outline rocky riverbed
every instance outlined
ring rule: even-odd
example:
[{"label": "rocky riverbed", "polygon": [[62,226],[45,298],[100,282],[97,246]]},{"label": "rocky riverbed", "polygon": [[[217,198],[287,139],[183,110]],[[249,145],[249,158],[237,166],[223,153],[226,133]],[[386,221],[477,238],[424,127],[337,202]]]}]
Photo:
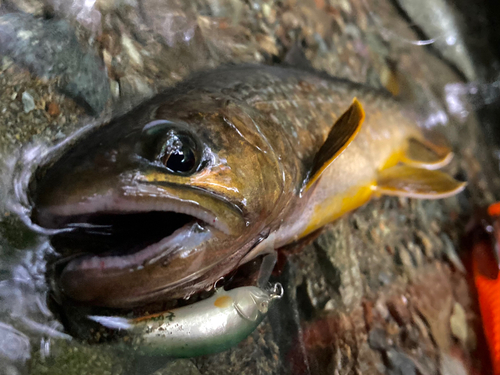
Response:
[{"label": "rocky riverbed", "polygon": [[[0,0],[0,209],[0,364],[0,374],[308,374],[472,374],[471,369],[487,369],[478,311],[461,255],[460,240],[473,209],[498,199],[499,175],[494,136],[495,112],[488,108],[498,95],[494,84],[499,67],[495,48],[488,48],[496,36],[490,35],[487,0],[474,5],[474,16],[466,12],[467,6],[452,6],[445,1],[423,1],[419,10],[406,1],[370,0],[197,0],[188,2],[177,0],[73,0]],[[438,129],[450,142],[456,155],[448,171],[469,183],[465,193],[442,201],[421,201],[393,198],[379,198],[328,226],[318,239],[298,253],[290,254],[278,280],[285,286],[285,296],[250,338],[225,353],[191,359],[144,358],[109,347],[98,347],[71,340],[46,305],[45,258],[52,251],[45,236],[34,233],[22,220],[30,205],[23,199],[29,173],[52,145],[59,143],[78,130],[101,123],[195,72],[226,63],[243,63],[309,65],[330,74],[393,92],[411,101],[423,126]]]}]

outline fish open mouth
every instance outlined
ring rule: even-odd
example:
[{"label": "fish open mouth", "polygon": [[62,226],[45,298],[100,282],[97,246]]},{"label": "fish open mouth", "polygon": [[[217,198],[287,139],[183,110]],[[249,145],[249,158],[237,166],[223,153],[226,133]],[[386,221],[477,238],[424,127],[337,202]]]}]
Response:
[{"label": "fish open mouth", "polygon": [[219,206],[214,205],[215,211],[202,206],[196,202],[166,197],[160,199],[150,194],[132,196],[116,195],[112,193],[96,195],[73,202],[35,205],[32,216],[33,221],[54,233],[50,240],[56,254],[50,273],[54,290],[58,295],[97,306],[123,308],[138,306],[153,301],[175,299],[204,289],[236,266],[239,258],[233,257],[231,245],[235,244],[234,223],[241,225],[237,220],[228,220],[221,212],[226,203],[222,202]]},{"label": "fish open mouth", "polygon": [[80,252],[94,255],[101,258],[110,257],[129,257],[140,252],[161,241],[188,224],[202,221],[192,216],[174,212],[152,211],[150,212],[122,213],[98,213],[55,218],[55,222],[59,221],[57,228],[66,228],[67,230],[53,236],[51,241],[54,248],[62,254],[73,255]]},{"label": "fish open mouth", "polygon": [[199,227],[212,226],[224,232],[226,228],[209,212],[191,207],[173,210],[169,210],[168,206],[163,210],[143,204],[140,210],[133,204],[120,205],[122,207],[106,207],[102,210],[98,208],[92,211],[92,207],[57,207],[47,210],[35,210],[34,220],[46,228],[61,230],[51,238],[51,242],[56,251],[64,258],[71,258],[66,267],[70,269],[84,268],[85,269],[98,268],[102,270],[128,267],[132,269],[143,266],[145,262],[150,262],[172,250],[172,246],[168,246],[170,240],[195,226]]}]

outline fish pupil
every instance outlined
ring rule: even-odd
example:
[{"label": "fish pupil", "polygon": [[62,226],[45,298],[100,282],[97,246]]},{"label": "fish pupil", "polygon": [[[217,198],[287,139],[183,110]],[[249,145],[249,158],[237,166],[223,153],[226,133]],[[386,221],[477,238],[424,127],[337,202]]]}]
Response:
[{"label": "fish pupil", "polygon": [[192,170],[195,166],[195,157],[193,151],[186,147],[182,147],[184,148],[176,150],[165,156],[163,162],[165,166],[169,169],[174,172],[188,172]]},{"label": "fish pupil", "polygon": [[142,134],[138,149],[138,155],[148,160],[158,167],[163,167],[172,173],[184,175],[190,174],[196,172],[202,160],[202,156],[200,153],[200,146],[195,137],[187,132],[172,125],[171,121],[161,120],[157,120],[147,125]]}]

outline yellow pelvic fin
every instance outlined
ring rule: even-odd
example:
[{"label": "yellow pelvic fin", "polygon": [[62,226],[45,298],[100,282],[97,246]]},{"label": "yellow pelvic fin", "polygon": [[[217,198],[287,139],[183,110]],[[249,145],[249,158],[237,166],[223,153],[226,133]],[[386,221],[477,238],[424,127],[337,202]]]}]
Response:
[{"label": "yellow pelvic fin", "polygon": [[422,141],[415,138],[409,138],[406,149],[401,159],[402,163],[415,167],[433,170],[441,168],[449,163],[453,157],[453,153],[447,147],[435,145],[427,141]]},{"label": "yellow pelvic fin", "polygon": [[360,129],[365,117],[365,113],[359,101],[355,97],[353,102],[349,108],[342,114],[334,124],[331,129],[326,140],[317,153],[314,160],[306,186],[307,191],[318,179],[327,167],[343,152],[356,136]]},{"label": "yellow pelvic fin", "polygon": [[405,165],[397,165],[380,172],[377,181],[376,192],[380,194],[406,197],[430,199],[438,199],[452,196],[462,191],[466,187],[466,182],[459,182],[444,172],[417,168]]},{"label": "yellow pelvic fin", "polygon": [[374,192],[375,181],[374,181],[361,186],[355,186],[351,188],[343,194],[335,195],[315,206],[313,214],[308,223],[306,228],[303,233],[301,233],[300,238],[306,236],[347,213],[361,206],[370,200]]}]

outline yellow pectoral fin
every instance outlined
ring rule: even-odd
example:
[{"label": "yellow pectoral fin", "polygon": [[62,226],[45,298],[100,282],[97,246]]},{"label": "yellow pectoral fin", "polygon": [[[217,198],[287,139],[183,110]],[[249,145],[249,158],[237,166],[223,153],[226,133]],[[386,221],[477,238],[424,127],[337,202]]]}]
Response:
[{"label": "yellow pectoral fin", "polygon": [[380,172],[377,181],[376,190],[379,194],[408,197],[430,199],[438,199],[452,196],[462,191],[466,187],[466,182],[459,182],[444,172],[417,168],[405,165],[399,165],[387,169]]},{"label": "yellow pectoral fin", "polygon": [[361,105],[355,97],[353,102],[344,114],[342,114],[332,127],[326,140],[317,153],[313,162],[313,166],[309,174],[310,177],[306,185],[306,191],[315,183],[324,171],[347,147],[357,135],[365,118],[365,113]]},{"label": "yellow pectoral fin", "polygon": [[409,138],[406,149],[401,158],[401,162],[414,167],[432,170],[441,168],[448,164],[453,159],[453,153],[446,147],[438,146],[426,141],[422,141],[415,138]]}]

